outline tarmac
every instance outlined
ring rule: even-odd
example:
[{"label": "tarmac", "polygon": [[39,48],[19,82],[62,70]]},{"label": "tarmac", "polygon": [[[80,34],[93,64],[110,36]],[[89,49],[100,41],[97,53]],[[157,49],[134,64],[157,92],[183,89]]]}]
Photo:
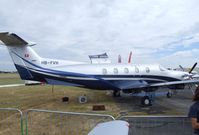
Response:
[{"label": "tarmac", "polygon": [[150,118],[146,117],[137,117],[133,118],[124,118],[123,120],[127,121],[130,125],[129,130],[129,135],[191,135],[193,134],[193,130],[191,126],[191,122],[190,122],[189,118],[177,117],[154,117]]},{"label": "tarmac", "polygon": [[[126,121],[130,123],[129,135],[146,135],[144,134],[151,135],[179,135],[177,134],[184,135],[191,135],[193,134],[193,130],[191,126],[190,120],[187,116],[190,107],[193,102],[192,101],[193,94],[191,93],[193,92],[188,89],[184,89],[186,90],[180,90],[170,98],[167,98],[165,94],[165,96],[156,97],[154,102],[152,106],[146,107],[140,105],[140,99],[142,98],[136,97],[124,97],[116,99],[115,100],[119,105],[121,109],[121,110],[125,110],[120,114],[123,115],[125,116],[121,119]],[[134,115],[135,117],[127,117],[131,115],[131,116]]]},{"label": "tarmac", "polygon": [[189,89],[184,89],[186,90],[180,90],[170,98],[167,98],[166,95],[158,97],[155,97],[155,99],[152,106],[144,107],[146,106],[141,106],[141,97],[124,97],[116,98],[114,99],[116,104],[117,104],[121,111],[121,115],[152,115],[150,116],[157,115],[182,115],[186,116],[189,110],[189,108],[193,102],[192,101],[193,94],[192,93]]}]

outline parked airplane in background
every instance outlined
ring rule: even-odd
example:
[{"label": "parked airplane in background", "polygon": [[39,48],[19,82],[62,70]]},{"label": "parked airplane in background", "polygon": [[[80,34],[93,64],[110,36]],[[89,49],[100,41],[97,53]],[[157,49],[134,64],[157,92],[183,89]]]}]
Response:
[{"label": "parked airplane in background", "polygon": [[113,90],[113,96],[119,96],[120,91],[127,93],[138,93],[145,92],[145,95],[140,102],[144,105],[151,105],[152,97],[148,93],[155,91],[160,87],[167,87],[171,89],[184,89],[185,84],[190,84],[199,83],[199,80],[192,80],[192,72],[196,65],[188,72],[180,71],[169,70],[159,65],[147,65],[125,64],[110,64],[112,63],[104,64],[88,64],[80,62],[68,61],[52,59],[42,58],[30,47],[33,46],[15,34],[6,32],[2,32],[4,33],[0,33],[0,39],[7,47],[17,70],[20,75],[21,79],[26,80],[30,80],[44,82],[48,84],[57,85],[61,85],[81,87],[86,88],[100,90]]}]

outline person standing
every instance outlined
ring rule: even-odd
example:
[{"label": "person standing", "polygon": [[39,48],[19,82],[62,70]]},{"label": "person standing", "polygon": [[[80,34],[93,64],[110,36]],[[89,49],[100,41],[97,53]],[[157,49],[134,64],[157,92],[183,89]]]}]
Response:
[{"label": "person standing", "polygon": [[193,97],[193,100],[194,102],[191,106],[189,110],[188,116],[191,120],[192,128],[194,129],[194,133],[197,135],[199,135],[199,86],[198,86]]}]

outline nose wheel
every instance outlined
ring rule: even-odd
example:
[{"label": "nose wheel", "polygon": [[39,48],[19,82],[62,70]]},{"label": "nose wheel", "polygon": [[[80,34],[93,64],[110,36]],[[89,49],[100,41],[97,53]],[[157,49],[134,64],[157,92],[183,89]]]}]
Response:
[{"label": "nose wheel", "polygon": [[150,96],[144,96],[141,100],[141,105],[146,106],[151,106],[152,104],[152,100],[148,97]]}]

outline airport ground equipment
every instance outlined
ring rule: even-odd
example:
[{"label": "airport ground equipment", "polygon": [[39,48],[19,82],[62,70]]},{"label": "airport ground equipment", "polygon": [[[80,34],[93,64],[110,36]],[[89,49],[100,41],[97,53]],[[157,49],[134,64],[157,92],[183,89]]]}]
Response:
[{"label": "airport ground equipment", "polygon": [[88,100],[86,95],[82,95],[84,96],[79,96],[79,103],[87,103]]}]

